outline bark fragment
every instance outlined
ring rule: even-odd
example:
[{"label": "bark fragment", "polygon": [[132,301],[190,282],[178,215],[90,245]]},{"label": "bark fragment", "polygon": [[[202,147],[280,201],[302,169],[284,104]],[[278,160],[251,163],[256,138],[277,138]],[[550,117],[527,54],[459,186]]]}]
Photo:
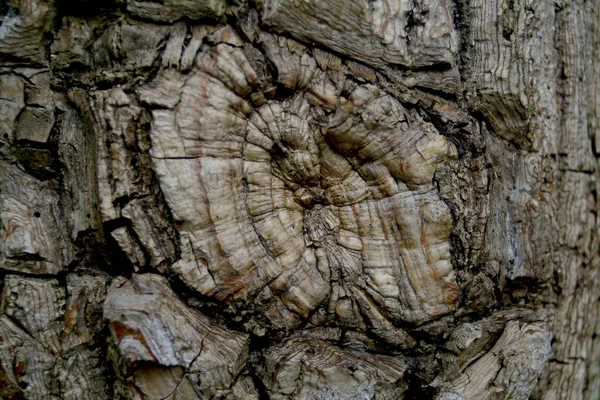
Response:
[{"label": "bark fragment", "polygon": [[491,350],[464,371],[459,377],[452,381],[449,392],[442,392],[438,399],[449,400],[456,397],[477,400],[490,398],[490,396],[500,399],[528,399],[539,376],[550,355],[550,343],[551,337],[544,324],[525,324],[521,326],[518,322],[512,321],[507,324],[502,335]]},{"label": "bark fragment", "polygon": [[386,68],[390,65],[400,65],[408,67],[421,67],[441,63],[452,64],[457,47],[457,39],[452,20],[449,1],[420,1],[415,4],[401,0],[344,3],[336,0],[308,2],[299,2],[280,0],[268,0],[263,3],[262,18],[265,23],[306,42],[315,41],[333,50],[377,67]]},{"label": "bark fragment", "polygon": [[163,22],[173,22],[183,18],[196,19],[209,18],[213,19],[222,16],[225,10],[226,2],[222,0],[203,0],[199,1],[189,0],[169,0],[159,3],[153,1],[135,0],[127,0],[127,11],[136,16],[146,19]]},{"label": "bark fragment", "polygon": [[259,373],[268,392],[269,398],[276,399],[294,398],[299,399],[321,398],[342,399],[359,399],[402,398],[404,388],[399,384],[408,366],[402,359],[377,355],[370,355],[365,353],[342,349],[320,340],[291,339],[269,349],[265,354],[265,362]]},{"label": "bark fragment", "polygon": [[54,185],[51,181],[41,182],[12,165],[0,160],[0,216],[2,223],[2,237],[0,257],[0,265],[2,269],[37,274],[57,274],[72,258],[70,243],[63,235],[63,230],[57,194],[54,190]]},{"label": "bark fragment", "polygon": [[143,382],[147,378],[145,374],[156,374],[163,379],[169,379],[170,374],[180,371],[182,381],[185,373],[185,378],[197,393],[208,397],[231,387],[246,361],[248,350],[248,336],[219,326],[197,311],[189,308],[170,289],[165,278],[152,274],[135,275],[129,280],[115,279],[109,288],[104,307],[104,316],[108,321],[112,337],[122,357],[134,366],[144,362],[155,364],[156,368],[171,367],[181,367],[177,369],[163,369],[155,371],[136,372],[140,391],[149,390]]}]

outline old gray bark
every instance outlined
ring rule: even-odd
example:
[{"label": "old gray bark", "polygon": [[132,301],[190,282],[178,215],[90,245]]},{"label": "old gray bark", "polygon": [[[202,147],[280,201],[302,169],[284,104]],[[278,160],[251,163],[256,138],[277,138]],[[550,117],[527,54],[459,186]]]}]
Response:
[{"label": "old gray bark", "polygon": [[600,379],[597,188],[600,109],[600,3],[591,1],[475,0],[254,0],[115,0],[106,4],[80,0],[8,0],[0,3],[0,397],[10,399],[428,399],[599,399]]}]

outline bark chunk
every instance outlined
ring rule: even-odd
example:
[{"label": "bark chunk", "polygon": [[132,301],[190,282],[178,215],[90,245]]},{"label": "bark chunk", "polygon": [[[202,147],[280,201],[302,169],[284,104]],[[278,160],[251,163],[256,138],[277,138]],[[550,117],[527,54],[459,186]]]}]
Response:
[{"label": "bark chunk", "polygon": [[[117,346],[122,357],[130,363],[148,362],[163,367],[181,367],[195,390],[208,397],[219,391],[228,390],[232,385],[247,359],[248,345],[248,336],[217,325],[199,312],[188,308],[171,290],[165,278],[156,274],[135,275],[129,280],[115,279],[109,289],[104,306],[104,316],[108,321],[113,340]],[[145,375],[142,371],[138,375]]]},{"label": "bark chunk", "polygon": [[320,340],[295,338],[268,349],[265,354],[265,363],[259,374],[268,392],[271,399],[367,399],[402,398],[405,387],[398,383],[402,378],[408,366],[401,358],[388,357],[349,350],[344,350]]},{"label": "bark chunk", "polygon": [[266,0],[263,4],[262,21],[278,30],[287,32],[297,39],[307,42],[315,41],[333,50],[376,67],[384,68],[391,64],[409,67],[420,67],[443,63],[450,65],[454,63],[454,54],[457,50],[457,38],[451,15],[451,5],[448,1],[422,0],[415,3],[403,0],[385,0],[348,2],[337,0],[301,2],[290,0]]},{"label": "bark chunk", "polygon": [[512,321],[507,324],[502,335],[491,350],[470,366],[457,378],[449,385],[453,388],[447,393],[441,394],[439,398],[443,400],[449,400],[456,397],[477,400],[490,398],[523,400],[528,399],[540,374],[550,355],[550,344],[551,336],[545,325],[540,323],[528,324],[520,324],[516,321]]},{"label": "bark chunk", "polygon": [[41,182],[20,170],[15,166],[0,160],[0,214],[2,235],[0,245],[0,269],[18,271],[34,274],[57,274],[72,258],[70,241],[63,236],[64,228],[60,219],[60,211],[58,207],[58,198],[51,181]]},{"label": "bark chunk", "polygon": [[213,19],[221,16],[225,10],[226,2],[222,0],[169,0],[160,2],[139,0],[127,0],[127,11],[134,15],[147,19],[164,22],[172,22],[184,18],[194,19],[209,18]]}]

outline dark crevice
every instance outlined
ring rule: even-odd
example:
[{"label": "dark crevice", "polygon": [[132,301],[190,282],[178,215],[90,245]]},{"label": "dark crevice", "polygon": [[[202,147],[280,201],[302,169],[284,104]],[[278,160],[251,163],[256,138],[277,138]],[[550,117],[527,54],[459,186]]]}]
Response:
[{"label": "dark crevice", "polygon": [[14,255],[8,258],[12,260],[31,261],[46,261],[46,259],[38,254],[29,254],[25,253],[25,254]]},{"label": "dark crevice", "polygon": [[107,221],[103,224],[105,232],[108,233],[112,231],[121,227],[125,227],[129,225],[131,222],[128,218],[122,217],[116,219]]},{"label": "dark crevice", "polygon": [[62,18],[62,16],[72,16],[86,18],[94,17],[98,15],[112,14],[119,10],[123,12],[124,10],[120,7],[125,3],[115,0],[105,0],[101,1],[89,0],[57,0],[56,7],[59,13],[58,18],[59,22]]},{"label": "dark crevice", "polygon": [[8,66],[13,69],[25,68],[27,69],[34,68],[39,69],[43,69],[47,68],[47,64],[34,61],[35,60],[25,59],[9,54],[0,51],[0,60],[2,60],[3,66]]},{"label": "dark crevice", "polygon": [[[6,0],[0,0],[0,16],[2,17],[7,16],[7,15],[12,8],[8,3],[8,1]],[[2,21],[0,18],[0,27],[2,22]]]},{"label": "dark crevice", "polygon": [[411,67],[406,67],[402,65],[397,64],[393,65],[393,68],[402,71],[409,71],[415,73],[424,72],[422,73],[433,72],[446,72],[450,71],[453,67],[451,63],[447,62],[437,62],[430,64]]},{"label": "dark crevice", "polygon": [[7,275],[15,275],[24,277],[28,278],[39,279],[46,279],[48,280],[53,279],[58,280],[66,289],[66,276],[68,272],[66,267],[65,270],[61,271],[56,274],[40,273],[32,273],[24,271],[10,270],[8,269],[0,270],[0,278],[3,279]]},{"label": "dark crevice", "polygon": [[108,225],[105,222],[104,229],[104,233],[105,241],[101,251],[105,254],[104,258],[106,261],[103,265],[106,270],[113,276],[120,275],[130,278],[135,270],[132,263],[116,241],[110,234],[111,231],[121,226],[126,226],[125,224],[121,225]]},{"label": "dark crevice", "polygon": [[20,139],[20,140],[15,141],[15,145],[19,146],[24,149],[37,149],[52,150],[56,147],[55,143],[50,142],[41,142],[28,140],[24,139]]},{"label": "dark crevice", "polygon": [[114,205],[121,209],[123,208],[129,203],[134,200],[139,200],[150,197],[152,195],[148,193],[144,194],[140,194],[132,193],[134,194],[129,194],[119,197],[118,197],[113,200],[113,205]]},{"label": "dark crevice", "polygon": [[448,92],[442,90],[438,90],[420,85],[416,85],[415,88],[425,93],[447,100],[454,102],[455,102],[457,98],[456,94]]},{"label": "dark crevice", "polygon": [[[436,373],[440,368],[439,362],[433,357],[425,357],[427,358],[416,359],[412,361],[408,369],[405,373],[403,379],[408,386],[404,394],[404,399],[433,399],[437,393],[437,389],[429,385]],[[430,369],[433,364],[434,368]]]},{"label": "dark crevice", "polygon": [[264,352],[268,347],[273,345],[267,336],[260,337],[255,335],[250,335],[250,353],[249,361],[247,364],[248,373],[252,379],[259,396],[259,400],[269,400],[270,398],[268,391],[259,376],[257,366],[260,362],[260,358],[264,355]]},{"label": "dark crevice", "polygon": [[480,155],[480,151],[472,144],[471,133],[464,129],[469,126],[469,122],[465,121],[445,121],[439,113],[429,107],[419,107],[420,114],[429,122],[433,124],[440,134],[450,139],[457,149],[459,157],[463,157],[469,152],[473,158]]},{"label": "dark crevice", "polygon": [[407,47],[410,48],[410,33],[412,29],[412,27],[416,25],[414,18],[414,11],[411,10],[406,13],[406,19],[404,27],[404,30],[407,34],[406,41],[407,39]]},{"label": "dark crevice", "polygon": [[218,323],[223,325],[232,330],[244,331],[243,327],[240,323],[235,321],[227,314],[232,314],[231,310],[224,309],[223,305],[211,297],[203,295],[189,288],[183,281],[179,275],[169,269],[165,273],[169,281],[171,287],[176,294],[189,306],[199,310],[206,316]]}]

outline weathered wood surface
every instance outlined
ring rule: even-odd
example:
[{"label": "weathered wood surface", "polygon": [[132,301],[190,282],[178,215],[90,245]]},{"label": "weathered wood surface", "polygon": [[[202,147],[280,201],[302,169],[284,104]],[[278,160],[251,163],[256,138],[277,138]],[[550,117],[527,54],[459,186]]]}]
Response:
[{"label": "weathered wood surface", "polygon": [[0,392],[2,398],[257,399],[598,399],[600,395],[600,343],[597,198],[600,101],[600,5],[594,1],[366,0],[161,1],[117,0],[104,4],[82,1],[10,0],[0,4]]},{"label": "weathered wood surface", "polygon": [[[196,394],[207,398],[231,388],[247,359],[249,336],[244,334],[230,331],[211,321],[199,312],[189,308],[173,293],[164,277],[152,274],[134,275],[130,280],[114,279],[108,291],[104,307],[104,316],[108,321],[111,337],[125,361],[135,364],[155,363],[161,366],[182,368],[180,380],[187,380]],[[143,393],[148,392],[148,384],[138,383],[137,389]],[[151,373],[147,369],[144,374]],[[137,388],[129,388],[133,391]]]}]

